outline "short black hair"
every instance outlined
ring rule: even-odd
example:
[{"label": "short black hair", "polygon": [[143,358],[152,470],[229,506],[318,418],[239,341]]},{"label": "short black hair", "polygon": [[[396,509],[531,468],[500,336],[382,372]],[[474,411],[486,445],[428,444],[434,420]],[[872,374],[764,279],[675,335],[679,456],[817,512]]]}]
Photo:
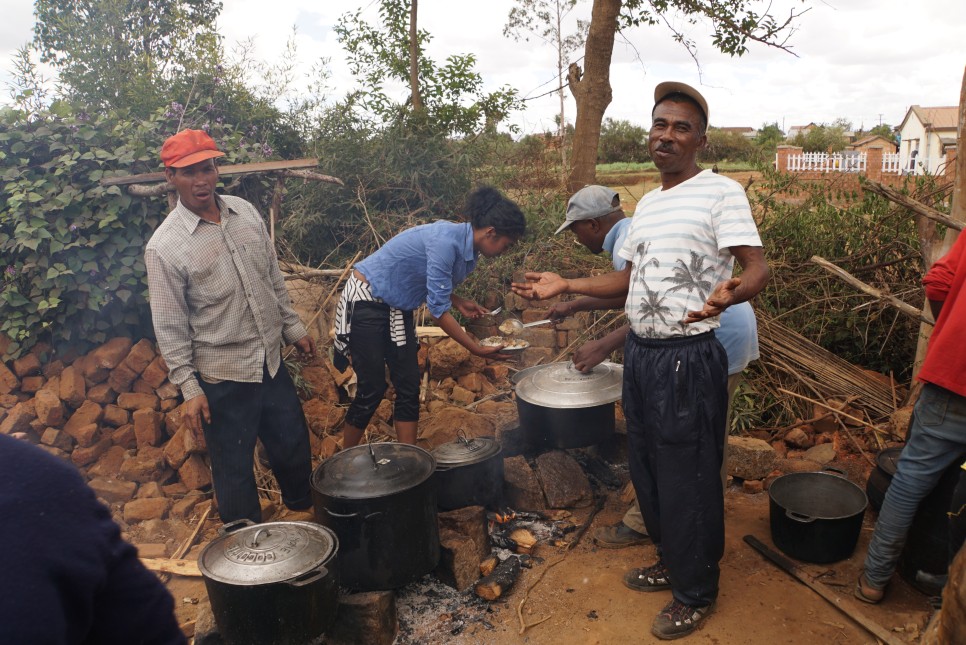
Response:
[{"label": "short black hair", "polygon": [[698,112],[700,116],[699,127],[701,135],[705,133],[708,125],[707,116],[699,103],[693,97],[681,92],[673,92],[666,95],[659,100],[655,102],[652,112],[652,119],[657,106],[666,101],[678,103],[688,103],[697,108]]},{"label": "short black hair", "polygon": [[464,213],[469,218],[474,229],[493,227],[498,235],[503,235],[518,239],[526,233],[526,220],[521,210],[517,204],[504,196],[496,189],[490,186],[481,186],[467,196]]}]

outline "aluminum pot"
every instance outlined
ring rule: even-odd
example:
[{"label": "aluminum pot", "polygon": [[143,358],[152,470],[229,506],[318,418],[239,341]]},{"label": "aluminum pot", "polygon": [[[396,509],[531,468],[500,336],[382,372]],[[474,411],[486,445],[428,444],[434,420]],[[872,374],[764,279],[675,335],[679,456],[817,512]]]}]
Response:
[{"label": "aluminum pot", "polygon": [[570,361],[528,368],[515,375],[513,380],[520,423],[528,442],[535,447],[564,449],[591,446],[602,442],[613,435],[615,427],[615,402],[621,398],[623,370],[622,366],[605,361],[586,373],[579,372]]},{"label": "aluminum pot", "polygon": [[339,562],[340,583],[351,589],[361,591],[388,590],[404,586],[436,568],[440,555],[436,485],[432,476],[436,467],[435,459],[429,452],[412,445],[400,443],[376,443],[357,446],[340,452],[320,464],[312,474],[311,483],[315,514],[319,523],[331,529],[338,537],[340,545]]},{"label": "aluminum pot", "polygon": [[238,520],[219,528],[219,537],[207,545],[200,555],[198,561],[217,626],[225,641],[234,645],[291,645],[317,641],[335,620],[338,606],[338,583],[336,566],[339,541],[331,530],[310,522],[279,522],[255,524],[248,520]]},{"label": "aluminum pot", "polygon": [[776,546],[785,553],[800,560],[813,563],[832,563],[847,558],[854,552],[868,500],[863,490],[830,468],[831,472],[791,473],[777,478],[769,487],[771,536]]},{"label": "aluminum pot", "polygon": [[502,498],[504,473],[504,466],[502,448],[495,439],[487,437],[468,438],[459,430],[457,440],[442,445],[433,450],[437,465],[434,477],[437,481],[438,503],[440,509],[451,510],[468,506],[486,506],[496,510]]}]

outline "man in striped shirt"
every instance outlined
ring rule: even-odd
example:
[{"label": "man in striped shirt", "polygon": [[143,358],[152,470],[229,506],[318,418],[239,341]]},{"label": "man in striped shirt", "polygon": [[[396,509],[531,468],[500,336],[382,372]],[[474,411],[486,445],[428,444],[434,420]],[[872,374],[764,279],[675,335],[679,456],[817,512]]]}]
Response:
[{"label": "man in striped shirt", "polygon": [[180,388],[184,401],[182,418],[190,431],[205,436],[220,517],[226,523],[241,519],[262,521],[253,469],[253,455],[257,439],[262,442],[287,507],[296,512],[310,509],[310,448],[306,423],[294,385],[281,359],[282,344],[294,344],[302,355],[313,356],[314,344],[292,307],[265,224],[255,207],[241,198],[214,193],[219,174],[213,158],[224,155],[204,131],[185,130],[169,138],[160,151],[167,179],[177,190],[179,202],[150,238],[145,254],[153,322],[159,348],[169,369],[169,379]]},{"label": "man in striped shirt", "polygon": [[[631,328],[625,346],[623,406],[627,424],[631,476],[649,535],[657,547],[658,561],[652,565],[626,573],[624,583],[639,591],[671,590],[673,599],[657,616],[650,631],[660,639],[675,639],[694,631],[714,609],[724,545],[723,495],[719,471],[722,462],[727,404],[727,355],[713,332],[723,311],[758,294],[770,275],[744,190],[735,181],[697,166],[697,152],[707,144],[708,105],[699,92],[683,83],[661,83],[656,87],[648,149],[661,174],[662,185],[640,200],[628,236],[617,254],[629,263],[623,270],[590,278],[566,280],[552,273],[527,273],[528,283],[513,284],[514,291],[527,298],[542,299],[568,292],[603,298],[626,295],[625,311]],[[740,278],[731,277],[735,259],[744,270]]]}]

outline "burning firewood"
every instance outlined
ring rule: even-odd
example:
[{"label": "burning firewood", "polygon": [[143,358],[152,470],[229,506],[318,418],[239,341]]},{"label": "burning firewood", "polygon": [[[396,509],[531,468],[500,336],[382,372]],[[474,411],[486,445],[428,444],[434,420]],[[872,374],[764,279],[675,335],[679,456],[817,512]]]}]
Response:
[{"label": "burning firewood", "polygon": [[486,600],[492,601],[498,599],[512,587],[519,575],[521,570],[519,559],[511,556],[498,566],[488,575],[481,579],[473,588],[476,595]]},{"label": "burning firewood", "polygon": [[498,556],[492,555],[483,560],[480,564],[480,570],[483,577],[487,576],[498,566],[500,562]]},{"label": "burning firewood", "polygon": [[537,542],[536,538],[530,530],[521,527],[511,531],[508,537],[515,545],[514,549],[517,553],[530,554],[533,548]]}]

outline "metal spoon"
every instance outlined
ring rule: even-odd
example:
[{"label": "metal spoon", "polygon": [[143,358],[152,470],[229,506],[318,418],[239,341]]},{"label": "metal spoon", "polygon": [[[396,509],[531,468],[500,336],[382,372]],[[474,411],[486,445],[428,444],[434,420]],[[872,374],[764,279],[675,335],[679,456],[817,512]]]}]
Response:
[{"label": "metal spoon", "polygon": [[521,323],[518,319],[511,319],[504,320],[499,327],[500,331],[506,334],[513,335],[522,331],[523,329],[535,326],[546,324],[551,322],[550,318],[525,324]]},{"label": "metal spoon", "polygon": [[488,315],[495,315],[499,314],[502,310],[503,306],[501,306],[497,308],[491,311],[490,311]]}]

